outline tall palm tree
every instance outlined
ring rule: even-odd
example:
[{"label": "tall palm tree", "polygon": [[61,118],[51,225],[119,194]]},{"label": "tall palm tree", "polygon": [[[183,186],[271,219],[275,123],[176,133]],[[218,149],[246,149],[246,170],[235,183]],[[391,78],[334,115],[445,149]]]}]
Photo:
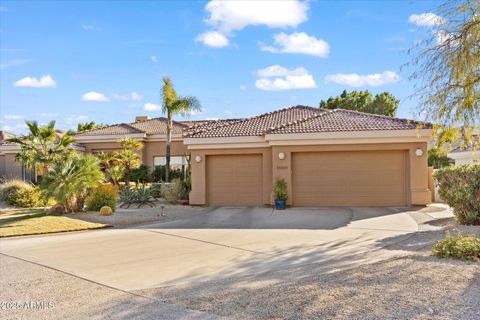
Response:
[{"label": "tall palm tree", "polygon": [[29,167],[33,167],[37,164],[41,164],[43,168],[43,173],[46,174],[48,170],[49,166],[62,161],[69,157],[72,152],[71,147],[74,141],[70,132],[63,134],[59,134],[55,128],[56,121],[52,121],[48,124],[44,126],[39,126],[37,121],[26,121],[26,123],[29,133],[21,136],[8,139],[8,141],[16,144],[20,146],[20,151],[16,156],[16,160],[22,162]]},{"label": "tall palm tree", "polygon": [[171,82],[170,78],[164,76],[163,80],[162,95],[162,112],[167,115],[167,130],[166,153],[166,175],[165,173],[166,182],[169,182],[170,178],[170,168],[171,146],[171,133],[173,125],[173,115],[183,115],[181,116],[189,115],[193,111],[201,110],[201,106],[199,101],[196,97],[190,96],[184,97],[178,96]]}]

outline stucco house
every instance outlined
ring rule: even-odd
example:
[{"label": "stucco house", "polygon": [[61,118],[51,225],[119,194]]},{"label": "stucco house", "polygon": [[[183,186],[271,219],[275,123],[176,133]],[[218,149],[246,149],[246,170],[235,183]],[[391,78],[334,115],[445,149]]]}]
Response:
[{"label": "stucco house", "polygon": [[289,204],[295,206],[403,206],[428,204],[431,200],[431,193],[428,186],[427,146],[431,136],[431,124],[424,124],[413,121],[338,109],[332,110],[303,106],[296,106],[245,119],[223,123],[211,123],[190,129],[185,135],[184,143],[191,154],[192,164],[192,189],[189,203],[199,205],[267,205],[272,203],[272,186],[277,179],[285,179],[289,187]]},{"label": "stucco house", "polygon": [[[462,143],[458,142],[458,143],[454,144],[451,152],[447,156],[452,159],[456,165],[465,164],[475,164],[480,163],[480,152],[478,148],[474,148],[473,144],[465,147]],[[480,132],[478,131],[474,132],[473,141],[478,141]]]},{"label": "stucco house", "polygon": [[[186,165],[185,155],[191,155],[192,190],[190,194],[190,204],[198,205],[259,206],[272,204],[272,188],[275,181],[282,178],[287,181],[289,192],[288,204],[295,206],[398,206],[421,205],[430,203],[431,195],[428,185],[427,146],[431,136],[431,125],[408,120],[338,109],[330,110],[305,106],[295,106],[244,119],[192,121],[173,121],[171,160],[172,168],[179,168]],[[118,141],[125,137],[136,138],[144,143],[144,148],[139,152],[143,162],[151,171],[156,165],[165,165],[166,118],[136,117],[135,122],[110,125],[75,135],[75,142],[86,152],[95,154],[101,151],[114,151],[120,148]],[[8,170],[5,160],[2,165],[4,172]],[[0,156],[5,147],[0,144]]]}]

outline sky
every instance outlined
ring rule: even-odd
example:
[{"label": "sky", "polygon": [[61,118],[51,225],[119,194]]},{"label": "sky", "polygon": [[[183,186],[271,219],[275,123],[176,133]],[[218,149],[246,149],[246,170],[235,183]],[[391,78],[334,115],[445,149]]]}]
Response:
[{"label": "sky", "polygon": [[189,120],[247,117],[295,105],[318,106],[320,100],[340,94],[344,90],[369,90],[374,94],[388,90],[400,100],[397,117],[416,119],[416,101],[413,97],[414,85],[408,78],[409,72],[401,67],[412,59],[406,51],[433,32],[433,28],[442,24],[443,18],[434,14],[437,3],[431,1],[164,1],[1,1],[0,6],[0,129],[16,133],[25,133],[25,120],[37,120],[42,124],[55,119],[60,130],[75,128],[78,122],[94,121],[105,124],[133,122],[136,115],[161,116],[161,77],[170,76],[179,95],[198,97],[203,111],[190,115]]}]

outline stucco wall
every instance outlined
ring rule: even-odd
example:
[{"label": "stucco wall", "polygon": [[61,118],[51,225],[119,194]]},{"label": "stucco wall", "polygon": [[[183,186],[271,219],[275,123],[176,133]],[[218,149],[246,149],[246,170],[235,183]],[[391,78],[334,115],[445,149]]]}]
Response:
[{"label": "stucco wall", "polygon": [[[418,143],[402,143],[335,145],[317,145],[275,146],[268,148],[232,149],[224,149],[192,150],[192,191],[190,195],[190,203],[198,205],[202,205],[206,204],[206,167],[205,163],[206,155],[217,154],[241,154],[262,153],[264,158],[263,179],[263,195],[265,204],[270,204],[272,200],[271,195],[272,188],[274,181],[281,178],[285,179],[288,185],[292,186],[292,172],[291,161],[293,152],[331,151],[378,150],[402,150],[406,151],[407,160],[406,171],[408,205],[423,205],[431,202],[431,193],[428,187],[427,142],[420,142]],[[419,148],[423,150],[423,156],[415,156],[415,150]],[[278,156],[280,152],[285,153],[285,159],[280,160]],[[200,156],[202,159],[198,164],[195,160],[196,156]],[[292,191],[290,187],[289,192],[289,199],[292,200]]]},{"label": "stucco wall", "polygon": [[15,161],[15,154],[11,153],[7,153],[2,156],[0,156],[0,176],[2,176],[8,178],[16,178],[21,179],[22,177],[22,165],[19,163]]}]

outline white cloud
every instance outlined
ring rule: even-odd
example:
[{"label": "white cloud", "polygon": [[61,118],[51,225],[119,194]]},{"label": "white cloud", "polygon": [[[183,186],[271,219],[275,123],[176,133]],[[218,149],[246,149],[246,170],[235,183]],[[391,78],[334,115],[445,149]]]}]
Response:
[{"label": "white cloud", "polygon": [[326,82],[333,82],[338,84],[345,85],[353,87],[370,86],[380,86],[386,84],[394,83],[400,81],[400,76],[396,73],[392,71],[387,70],[380,74],[379,73],[366,75],[359,75],[355,73],[349,74],[336,74],[328,75],[324,78]]},{"label": "white cloud", "polygon": [[76,123],[87,120],[88,118],[88,116],[84,115],[70,114],[65,116],[65,120],[67,123],[68,124]]},{"label": "white cloud", "polygon": [[41,116],[39,117],[50,118],[55,117],[59,114],[55,113],[51,113],[45,112],[47,113],[42,113],[38,114]]},{"label": "white cloud", "polygon": [[271,46],[261,45],[261,50],[274,53],[294,53],[310,55],[316,56],[321,58],[325,58],[329,55],[330,48],[329,44],[325,40],[316,38],[307,34],[303,32],[297,32],[290,34],[282,33],[274,35],[274,42],[275,46]]},{"label": "white cloud", "polygon": [[261,69],[260,69],[256,71],[257,76],[261,78],[266,77],[281,77],[289,75],[303,75],[308,74],[308,72],[305,68],[301,67],[291,70],[288,69],[279,65],[274,65]]},{"label": "white cloud", "polygon": [[434,26],[443,24],[447,21],[442,17],[430,12],[426,12],[426,13],[417,14],[413,14],[409,16],[408,22],[419,26]]},{"label": "white cloud", "polygon": [[306,2],[297,0],[279,1],[264,0],[262,1],[210,1],[205,8],[209,15],[206,22],[216,28],[222,33],[228,33],[235,30],[241,30],[250,25],[264,25],[273,28],[295,27],[307,20],[307,14],[308,6]]},{"label": "white cloud", "polygon": [[25,117],[21,115],[17,115],[11,114],[13,115],[5,115],[4,114],[3,119],[8,120],[23,120],[24,118]]},{"label": "white cloud", "polygon": [[51,75],[45,75],[40,78],[40,79],[28,76],[16,81],[13,85],[16,87],[23,87],[42,88],[55,88],[56,86],[56,82]]},{"label": "white cloud", "polygon": [[93,91],[91,91],[86,93],[81,96],[81,100],[86,101],[105,102],[110,101],[110,100],[105,94]]},{"label": "white cloud", "polygon": [[2,130],[5,131],[14,131],[15,129],[16,128],[8,125],[6,125],[2,127]]},{"label": "white cloud", "polygon": [[196,42],[201,42],[206,46],[217,48],[221,48],[229,45],[229,40],[227,37],[220,33],[216,31],[210,31],[198,35],[195,39]]},{"label": "white cloud", "polygon": [[244,85],[240,85],[240,87],[239,87],[241,91],[246,91],[247,89],[248,88]]},{"label": "white cloud", "polygon": [[81,28],[86,31],[93,31],[98,30],[100,29],[96,26],[92,24],[84,24],[80,26],[82,27]]},{"label": "white cloud", "polygon": [[151,61],[155,63],[159,62],[158,61],[158,57],[154,55],[150,57]]},{"label": "white cloud", "polygon": [[151,111],[158,111],[162,109],[162,106],[157,104],[152,103],[148,102],[150,103],[145,103],[144,106],[144,110]]},{"label": "white cloud", "polygon": [[140,101],[143,97],[139,94],[136,92],[132,92],[130,95],[131,100],[136,101]]},{"label": "white cloud", "polygon": [[255,85],[257,89],[268,91],[300,89],[317,88],[314,77],[304,68],[302,67],[290,70],[278,65],[274,65],[263,69],[257,70],[257,76],[261,78],[255,81]]}]

